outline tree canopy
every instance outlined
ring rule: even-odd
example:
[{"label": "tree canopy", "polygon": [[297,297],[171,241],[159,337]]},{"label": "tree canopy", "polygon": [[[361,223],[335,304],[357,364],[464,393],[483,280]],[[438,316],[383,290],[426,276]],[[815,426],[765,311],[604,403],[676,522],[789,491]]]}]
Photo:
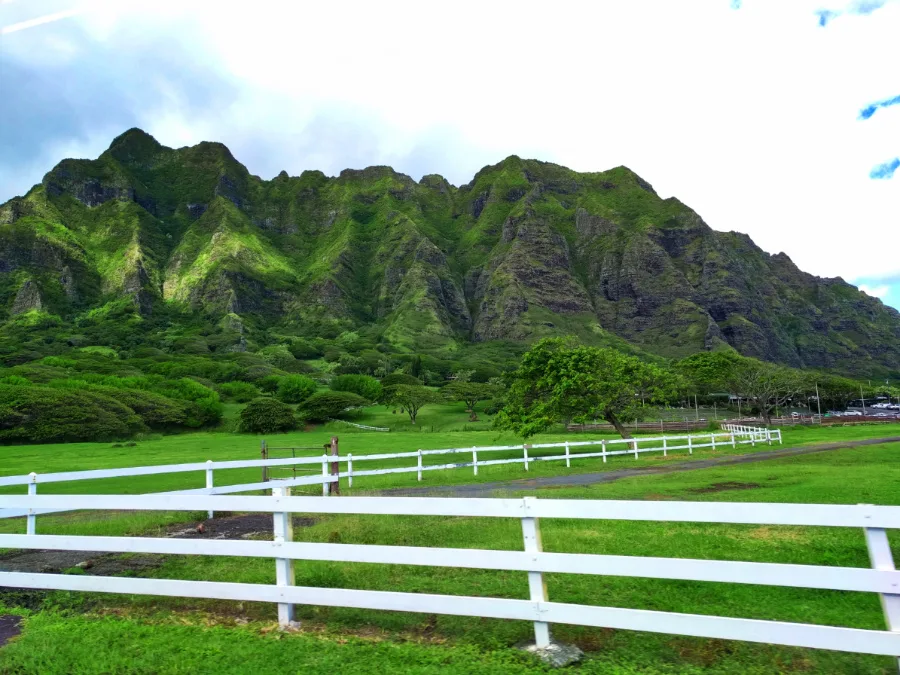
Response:
[{"label": "tree canopy", "polygon": [[491,384],[457,380],[445,386],[441,391],[444,397],[450,401],[461,401],[465,403],[467,410],[474,412],[476,406],[479,401],[486,400],[494,396],[497,390],[497,388]]},{"label": "tree canopy", "polygon": [[418,385],[397,384],[386,389],[384,395],[386,401],[400,406],[408,413],[411,424],[415,425],[418,414],[421,408],[429,404],[438,402],[442,399],[438,393],[424,386]]},{"label": "tree canopy", "polygon": [[506,396],[506,404],[494,419],[496,428],[511,430],[525,438],[541,432],[555,423],[585,422],[598,418],[607,419],[625,439],[630,437],[621,420],[639,415],[642,395],[649,401],[663,402],[676,397],[681,383],[680,378],[670,371],[613,349],[582,346],[560,338],[547,338],[536,343],[524,356]]}]

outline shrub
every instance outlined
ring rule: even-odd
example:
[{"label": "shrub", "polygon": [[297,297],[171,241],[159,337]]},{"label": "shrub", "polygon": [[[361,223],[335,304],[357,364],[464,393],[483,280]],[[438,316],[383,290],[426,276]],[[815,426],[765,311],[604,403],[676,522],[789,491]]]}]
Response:
[{"label": "shrub", "polygon": [[286,345],[281,344],[265,347],[256,353],[275,367],[283,369],[290,367],[296,360],[294,356]]},{"label": "shrub", "polygon": [[276,395],[279,400],[286,403],[300,403],[304,401],[314,394],[317,388],[316,382],[310,378],[302,375],[288,375],[280,379],[278,386]]},{"label": "shrub", "polygon": [[242,403],[246,403],[259,396],[259,390],[252,384],[245,382],[236,381],[222,384],[218,387],[220,393],[233,402]]},{"label": "shrub", "polygon": [[255,379],[256,384],[262,391],[274,394],[277,390],[281,377],[273,374],[268,374],[256,380]]},{"label": "shrub", "polygon": [[80,351],[84,353],[94,354],[110,358],[117,358],[118,356],[117,351],[109,347],[101,346],[86,346],[80,348]]},{"label": "shrub", "polygon": [[14,386],[28,386],[32,383],[27,379],[23,377],[16,375],[10,375],[5,377],[0,378],[0,384],[4,384]]},{"label": "shrub", "polygon": [[302,359],[306,360],[311,359],[315,359],[321,356],[323,352],[322,349],[304,339],[298,339],[293,341],[289,347],[290,351],[296,359]]},{"label": "shrub", "polygon": [[275,399],[269,398],[257,398],[249,403],[240,413],[240,431],[247,433],[271,433],[290,430],[296,427],[297,422],[291,407]]},{"label": "shrub", "polygon": [[415,386],[423,384],[420,380],[406,373],[395,373],[390,375],[385,376],[381,381],[382,386],[385,388],[397,385],[408,385]]},{"label": "shrub", "polygon": [[41,362],[45,365],[61,368],[75,368],[78,364],[76,360],[55,356],[48,356],[43,358]]},{"label": "shrub", "polygon": [[50,442],[111,440],[128,437],[148,429],[134,410],[112,397],[89,391],[77,391],[47,387],[0,385],[0,442],[30,442],[39,443]]},{"label": "shrub", "polygon": [[314,394],[303,403],[298,410],[299,414],[306,420],[314,422],[321,422],[340,416],[350,408],[366,406],[367,400],[358,395],[350,392],[336,391],[327,391]]},{"label": "shrub", "polygon": [[332,379],[330,387],[333,391],[351,392],[373,402],[379,400],[382,394],[382,384],[375,378],[365,375],[349,375],[340,375]]}]

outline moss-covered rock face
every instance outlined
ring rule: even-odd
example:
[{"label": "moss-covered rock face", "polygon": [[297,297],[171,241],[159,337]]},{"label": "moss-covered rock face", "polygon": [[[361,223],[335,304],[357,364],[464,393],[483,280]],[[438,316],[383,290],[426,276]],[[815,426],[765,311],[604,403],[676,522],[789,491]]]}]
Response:
[{"label": "moss-covered rock face", "polygon": [[826,367],[861,374],[897,374],[900,369],[900,314],[839,279],[822,279],[803,273],[784,255],[769,256],[743,234],[712,231],[695,212],[674,199],[661,200],[648,183],[624,167],[584,175],[553,164],[513,157],[479,171],[470,184],[455,188],[437,174],[416,181],[385,166],[345,171],[332,179],[315,170],[265,181],[253,176],[218,142],[170,150],[139,129],[121,134],[97,160],[64,160],[26,195],[0,205],[0,322],[18,321],[36,312],[75,327],[88,326],[115,311],[126,331],[162,311],[170,333],[179,315],[204,313],[223,332],[204,341],[203,348],[244,351],[244,325],[291,333],[314,326],[324,336],[358,328],[400,350],[452,351],[466,342],[526,341],[552,334],[576,334],[586,342],[633,345],[671,358],[731,346],[742,353],[796,366]]}]

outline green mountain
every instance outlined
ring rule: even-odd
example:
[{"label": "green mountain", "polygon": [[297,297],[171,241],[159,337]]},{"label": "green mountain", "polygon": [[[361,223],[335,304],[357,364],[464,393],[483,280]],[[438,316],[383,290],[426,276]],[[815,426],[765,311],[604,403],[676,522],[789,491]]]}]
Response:
[{"label": "green mountain", "polygon": [[470,183],[457,188],[437,174],[414,180],[387,167],[346,170],[333,179],[316,170],[265,181],[251,174],[218,142],[171,150],[138,129],[121,134],[97,160],[63,160],[26,195],[0,205],[0,318],[9,333],[52,323],[61,334],[76,335],[104,320],[121,328],[108,331],[112,346],[132,346],[178,324],[203,319],[209,326],[193,350],[243,350],[249,337],[262,345],[278,335],[331,335],[357,331],[392,350],[447,354],[485,342],[526,343],[545,334],[576,334],[587,342],[624,343],[668,358],[731,346],[744,354],[791,365],[881,376],[900,375],[900,314],[840,279],[820,279],[800,271],[785,254],[768,255],[742,233],[714,231],[692,210],[674,198],[662,200],[648,183],[624,166],[600,173],[578,173],[554,164],[511,157],[479,171]]}]

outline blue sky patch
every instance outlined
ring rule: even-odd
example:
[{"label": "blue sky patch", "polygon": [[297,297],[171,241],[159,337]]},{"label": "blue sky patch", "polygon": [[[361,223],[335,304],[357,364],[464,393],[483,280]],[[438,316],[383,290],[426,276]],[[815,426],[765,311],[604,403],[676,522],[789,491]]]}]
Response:
[{"label": "blue sky patch", "polygon": [[875,179],[888,179],[892,178],[895,172],[900,166],[900,158],[895,157],[887,162],[875,166],[870,173],[870,178]]}]

